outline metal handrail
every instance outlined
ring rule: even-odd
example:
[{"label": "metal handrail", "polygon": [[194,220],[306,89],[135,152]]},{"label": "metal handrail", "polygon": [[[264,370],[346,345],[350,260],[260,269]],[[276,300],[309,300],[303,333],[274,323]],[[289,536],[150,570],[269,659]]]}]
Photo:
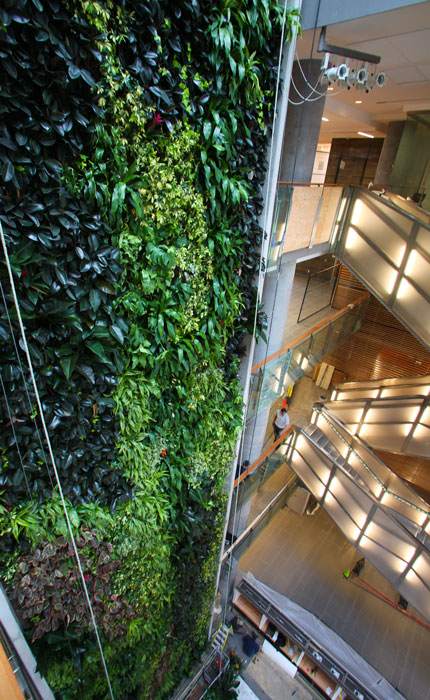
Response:
[{"label": "metal handrail", "polygon": [[295,427],[294,425],[289,425],[285,430],[278,439],[271,444],[246,470],[235,479],[234,484],[234,489],[241,483],[255,470],[260,466],[262,462],[273,454],[276,450],[290,434],[294,431]]},{"label": "metal handrail", "polygon": [[357,306],[370,297],[370,292],[366,292],[355,300],[332,315],[327,319],[323,320],[307,331],[265,359],[251,368],[251,374],[252,374],[273,360],[292,349],[317,332],[330,325],[331,323],[350,311]]}]

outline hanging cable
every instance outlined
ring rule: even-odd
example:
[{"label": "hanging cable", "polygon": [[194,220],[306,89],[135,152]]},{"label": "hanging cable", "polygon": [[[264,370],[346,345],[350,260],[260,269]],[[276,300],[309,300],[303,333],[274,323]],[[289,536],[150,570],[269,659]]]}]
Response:
[{"label": "hanging cable", "polygon": [[[315,92],[317,94],[321,96],[326,96],[326,93],[322,93],[317,90],[316,89],[316,85],[317,86],[319,82],[319,77],[315,85],[313,87],[307,79],[302,68],[298,54],[297,49],[296,50],[295,55],[298,66],[305,83],[311,90],[311,92]],[[297,89],[296,87],[296,91],[298,92]]]},{"label": "hanging cable", "polygon": [[25,330],[23,324],[18,300],[7,248],[6,242],[2,226],[0,221],[0,235],[10,282],[11,288],[16,310],[25,353],[37,404],[50,458],[58,487],[64,513],[71,543],[81,579],[84,592],[99,650],[111,700],[114,700],[114,697],[108,671],[94,613],[84,575],[66,504],[60,479],[56,465],[55,459],[44,416],[43,408],[33,370],[32,362],[27,343]]},{"label": "hanging cable", "polygon": [[[320,96],[316,97],[303,96],[299,91],[295,84],[293,77],[291,77],[291,81],[296,92],[302,100],[301,102],[295,102],[289,98],[289,103],[294,105],[299,106],[307,102],[314,102],[319,100],[327,96],[325,93],[316,93]],[[332,95],[329,96],[332,97],[344,91],[345,89],[344,87]]]}]

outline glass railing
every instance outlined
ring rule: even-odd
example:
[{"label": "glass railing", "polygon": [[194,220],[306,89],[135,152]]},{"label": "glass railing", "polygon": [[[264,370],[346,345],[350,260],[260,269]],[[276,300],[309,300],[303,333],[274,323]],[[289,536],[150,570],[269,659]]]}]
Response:
[{"label": "glass railing", "polygon": [[[255,518],[250,510],[249,523],[242,532],[237,534],[234,541],[225,551],[222,559],[223,563],[227,562],[233,553],[236,560],[242,556],[277,511],[284,503],[296,483],[296,476],[288,465],[288,457],[294,434],[295,426],[291,425],[284,432],[267,450],[234,481],[236,503],[233,508],[239,513],[244,503],[249,500],[264,483],[265,487],[256,499]],[[281,481],[276,488],[270,488],[270,478],[282,468],[285,468]]]},{"label": "glass railing", "polygon": [[343,186],[306,183],[285,183],[279,182],[278,187],[275,220],[267,268],[269,272],[276,268],[283,253],[306,248],[311,248],[315,245],[329,241],[337,215],[344,188]]},{"label": "glass railing", "polygon": [[247,412],[247,422],[251,420],[262,410],[271,406],[273,402],[287,393],[290,386],[319,362],[350,335],[359,330],[362,320],[365,316],[370,295],[366,293],[352,303],[335,313],[326,320],[318,324],[251,369],[251,378],[250,395]]}]

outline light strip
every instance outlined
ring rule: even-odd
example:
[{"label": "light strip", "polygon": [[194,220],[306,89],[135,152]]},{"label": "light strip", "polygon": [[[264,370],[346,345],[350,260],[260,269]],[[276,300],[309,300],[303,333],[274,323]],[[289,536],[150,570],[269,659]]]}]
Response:
[{"label": "light strip", "polygon": [[369,134],[365,132],[358,131],[357,133],[362,136],[373,139],[374,137],[375,139],[374,135]]}]

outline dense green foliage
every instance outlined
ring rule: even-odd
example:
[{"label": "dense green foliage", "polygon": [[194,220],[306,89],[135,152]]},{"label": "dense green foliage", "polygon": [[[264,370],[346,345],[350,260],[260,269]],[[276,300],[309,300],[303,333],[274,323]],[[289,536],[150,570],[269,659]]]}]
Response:
[{"label": "dense green foliage", "polygon": [[[0,212],[36,378],[73,531],[76,535],[116,699],[164,697],[192,663],[205,641],[225,507],[224,483],[241,421],[241,400],[236,378],[241,341],[252,326],[255,302],[253,280],[259,264],[261,193],[275,71],[278,9],[272,0],[211,0],[92,2],[85,0],[5,0],[0,10],[1,36]],[[3,393],[2,398],[0,530],[4,581],[25,624],[42,669],[58,698],[106,698],[106,682],[68,546],[66,523],[43,437],[34,394],[22,349],[6,268],[1,264],[0,334]]]}]

